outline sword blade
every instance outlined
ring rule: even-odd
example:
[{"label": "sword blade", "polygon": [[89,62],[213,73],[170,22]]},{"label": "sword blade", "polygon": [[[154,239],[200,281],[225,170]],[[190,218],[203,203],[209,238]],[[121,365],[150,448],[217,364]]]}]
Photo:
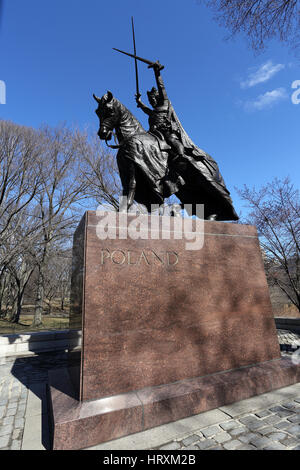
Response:
[{"label": "sword blade", "polygon": [[[138,69],[137,58],[135,57],[135,65],[136,83],[136,93],[137,97],[140,97],[141,95],[139,91],[139,84]],[[131,18],[132,22],[132,28],[133,40],[134,50],[134,54],[136,57],[136,47],[135,36],[134,25],[134,21],[133,17]]]},{"label": "sword blade", "polygon": [[120,50],[116,48],[114,48],[112,49],[121,53],[136,59],[149,65],[153,65],[155,63],[146,59],[144,59],[133,54]]}]

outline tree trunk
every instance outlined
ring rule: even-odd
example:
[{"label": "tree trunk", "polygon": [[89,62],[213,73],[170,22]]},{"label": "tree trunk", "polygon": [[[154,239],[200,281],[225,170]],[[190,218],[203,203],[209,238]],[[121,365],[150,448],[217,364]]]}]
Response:
[{"label": "tree trunk", "polygon": [[32,326],[37,327],[41,325],[42,325],[43,304],[44,296],[44,278],[43,274],[42,267],[39,267],[39,272],[37,289],[35,307],[34,317],[33,319]]},{"label": "tree trunk", "polygon": [[5,298],[5,294],[6,294],[9,277],[9,275],[7,272],[3,271],[2,271],[0,279],[0,317],[5,317],[7,312],[7,294],[6,297],[6,305],[3,310],[3,307]]},{"label": "tree trunk", "polygon": [[19,323],[21,312],[22,311],[23,299],[24,291],[20,292],[19,291],[16,301],[16,306],[12,316],[11,321],[13,323]]},{"label": "tree trunk", "polygon": [[65,305],[66,290],[64,286],[62,286],[61,291],[61,310],[64,311]]},{"label": "tree trunk", "polygon": [[3,299],[5,288],[5,279],[4,272],[2,272],[0,278],[0,318],[2,315],[2,309]]},{"label": "tree trunk", "polygon": [[33,271],[33,269],[27,270],[26,272],[26,267],[25,263],[26,262],[22,263],[22,269],[20,270],[19,275],[15,274],[15,283],[17,288],[16,299],[16,305],[13,310],[11,319],[10,321],[14,323],[19,323],[21,312],[22,311],[23,299],[26,286],[31,275]]},{"label": "tree trunk", "polygon": [[9,322],[13,322],[13,320],[15,317],[17,313],[18,303],[18,296],[16,295],[11,303],[11,310],[7,312],[6,318]]}]

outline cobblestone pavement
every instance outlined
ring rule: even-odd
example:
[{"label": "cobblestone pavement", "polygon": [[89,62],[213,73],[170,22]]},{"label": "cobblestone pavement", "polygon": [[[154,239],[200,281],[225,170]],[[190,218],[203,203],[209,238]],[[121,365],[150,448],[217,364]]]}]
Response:
[{"label": "cobblestone pavement", "polygon": [[63,352],[59,353],[45,353],[30,357],[6,358],[0,358],[0,450],[21,450],[25,424],[26,411],[29,391],[34,388],[35,384],[46,384],[48,380],[48,369],[63,367],[67,365],[67,354]]},{"label": "cobblestone pavement", "polygon": [[282,351],[287,351],[292,352],[298,349],[300,345],[300,334],[293,333],[287,330],[278,329],[277,332],[280,345]]},{"label": "cobblestone pavement", "polygon": [[300,450],[300,396],[292,401],[282,403],[275,406],[248,414],[245,414],[236,419],[231,419],[215,425],[209,426],[185,437],[185,438],[176,439],[165,445],[158,447],[162,450]]},{"label": "cobblestone pavement", "polygon": [[[259,404],[257,409],[245,410],[232,414],[224,407],[219,409],[219,418],[205,427],[202,415],[196,415],[200,424],[192,429],[178,432],[176,437],[168,438],[167,434],[163,433],[159,445],[155,444],[151,449],[174,450],[262,450],[300,450],[300,383],[293,387],[293,394],[279,395],[274,394],[273,402],[266,405]],[[67,366],[67,353],[63,352],[57,353],[43,353],[33,356],[0,358],[0,450],[49,449],[49,441],[46,435],[49,431],[47,409],[47,401],[45,393],[49,370]],[[281,330],[279,336],[280,344],[292,344],[299,335],[288,337],[288,333]],[[117,444],[117,440],[103,445],[96,446],[95,449],[107,448],[111,445],[115,449]],[[27,444],[24,443],[24,428],[27,430]],[[121,450],[126,438],[122,438],[119,445]],[[149,436],[152,430],[147,430],[145,435]],[[205,414],[213,416],[214,410]],[[149,442],[144,448],[150,450]],[[194,420],[192,416],[185,421]],[[172,427],[175,429],[178,422]],[[31,433],[31,442],[28,437]],[[27,411],[31,408],[31,414]],[[282,354],[293,354],[286,352]]]}]

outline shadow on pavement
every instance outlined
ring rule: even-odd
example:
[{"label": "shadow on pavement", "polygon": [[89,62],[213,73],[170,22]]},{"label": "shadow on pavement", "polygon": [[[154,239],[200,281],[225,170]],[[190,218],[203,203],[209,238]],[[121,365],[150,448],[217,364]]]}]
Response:
[{"label": "shadow on pavement", "polygon": [[68,366],[68,354],[63,351],[59,352],[55,352],[39,353],[34,356],[24,357],[12,359],[11,374],[26,387],[31,392],[28,397],[26,412],[26,421],[36,420],[39,415],[41,420],[42,444],[48,451],[51,447],[51,433],[49,415],[49,402],[47,388],[48,390],[48,371]]}]

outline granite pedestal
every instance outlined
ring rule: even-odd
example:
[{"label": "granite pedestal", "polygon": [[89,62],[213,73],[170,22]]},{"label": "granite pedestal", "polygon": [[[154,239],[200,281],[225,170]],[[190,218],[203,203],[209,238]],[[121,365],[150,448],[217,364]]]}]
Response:
[{"label": "granite pedestal", "polygon": [[89,212],[85,214],[74,236],[71,328],[82,328],[82,348],[79,357],[80,363],[60,372],[55,371],[50,374],[50,399],[53,412],[53,449],[74,449],[83,448],[172,421],[300,381],[300,368],[281,357],[256,229],[252,226],[210,221],[188,221],[192,225],[181,228],[182,220],[170,217],[123,215]]}]

